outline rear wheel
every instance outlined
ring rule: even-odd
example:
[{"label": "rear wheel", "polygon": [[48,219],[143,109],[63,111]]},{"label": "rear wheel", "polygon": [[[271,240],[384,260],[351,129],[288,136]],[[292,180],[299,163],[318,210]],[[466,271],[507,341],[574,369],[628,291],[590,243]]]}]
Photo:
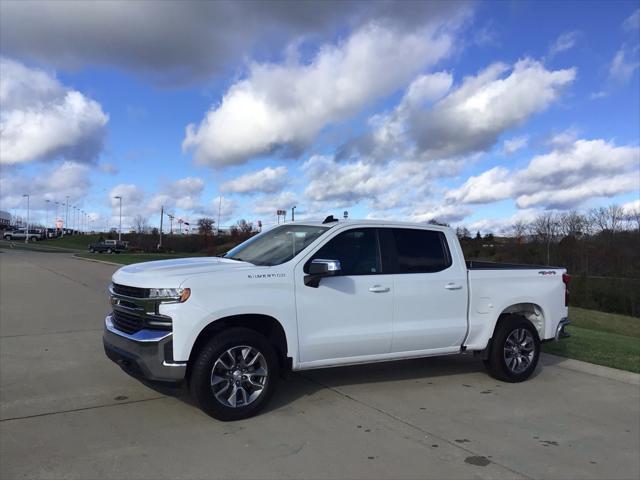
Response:
[{"label": "rear wheel", "polygon": [[213,337],[198,353],[191,372],[190,385],[192,395],[204,412],[217,419],[224,421],[238,420],[253,416],[264,407],[273,393],[278,377],[279,363],[275,349],[265,337],[252,330],[241,328],[233,328]]},{"label": "rear wheel", "polygon": [[12,236],[11,235],[7,235],[3,237],[5,238],[3,239],[10,241],[12,240]]},{"label": "rear wheel", "polygon": [[107,249],[106,253],[108,254],[112,254],[112,249],[110,248],[108,249]]},{"label": "rear wheel", "polygon": [[497,379],[512,383],[521,382],[529,378],[536,368],[540,353],[540,341],[537,331],[529,321],[518,315],[508,315],[500,321],[492,339],[488,359],[484,362],[490,374]]}]

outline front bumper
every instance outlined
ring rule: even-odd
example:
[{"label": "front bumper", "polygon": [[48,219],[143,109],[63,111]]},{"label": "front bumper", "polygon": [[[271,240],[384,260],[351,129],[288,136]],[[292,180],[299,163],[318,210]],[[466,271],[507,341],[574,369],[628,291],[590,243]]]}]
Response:
[{"label": "front bumper", "polygon": [[185,378],[187,362],[173,362],[172,332],[156,330],[142,330],[133,334],[128,334],[116,329],[109,314],[105,319],[105,324],[103,336],[103,343],[106,355],[125,370],[136,376],[141,376],[149,380],[157,381],[179,382]]}]

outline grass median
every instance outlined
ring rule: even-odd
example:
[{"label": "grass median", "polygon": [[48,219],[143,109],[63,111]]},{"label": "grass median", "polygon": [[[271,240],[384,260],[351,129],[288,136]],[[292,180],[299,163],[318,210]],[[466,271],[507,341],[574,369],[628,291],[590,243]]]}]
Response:
[{"label": "grass median", "polygon": [[640,318],[602,312],[574,307],[570,307],[569,314],[572,324],[566,329],[572,336],[557,342],[544,343],[543,351],[553,354],[619,369],[640,373]]},{"label": "grass median", "polygon": [[174,259],[181,258],[201,256],[205,255],[178,253],[174,254],[132,253],[107,254],[87,253],[79,253],[75,255],[78,257],[115,263],[125,265],[150,261]]}]

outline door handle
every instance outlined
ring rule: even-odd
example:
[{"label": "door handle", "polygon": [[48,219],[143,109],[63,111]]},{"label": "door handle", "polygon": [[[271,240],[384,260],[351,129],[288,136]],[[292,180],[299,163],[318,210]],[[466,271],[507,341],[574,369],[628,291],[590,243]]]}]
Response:
[{"label": "door handle", "polygon": [[449,283],[445,285],[445,288],[449,290],[457,290],[462,289],[462,285],[454,283]]},{"label": "door handle", "polygon": [[383,293],[391,291],[389,287],[384,287],[380,285],[375,285],[369,288],[369,290],[370,292],[375,293]]}]

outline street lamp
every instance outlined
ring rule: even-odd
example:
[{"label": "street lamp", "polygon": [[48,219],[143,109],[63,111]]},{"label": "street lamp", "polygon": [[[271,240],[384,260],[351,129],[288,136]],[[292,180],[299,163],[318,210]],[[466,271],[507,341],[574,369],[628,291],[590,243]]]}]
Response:
[{"label": "street lamp", "polygon": [[45,230],[45,239],[48,239],[49,237],[48,230],[48,226],[47,226],[49,219],[48,214],[49,216],[49,205],[51,201],[47,199],[45,200],[46,204],[46,211]]},{"label": "street lamp", "polygon": [[295,218],[294,217],[294,212],[297,207],[295,206],[294,205],[291,209],[291,221],[293,222]]},{"label": "street lamp", "polygon": [[27,198],[27,219],[26,230],[25,243],[28,243],[29,239],[29,214],[30,216],[29,207],[29,202],[30,198],[29,194],[22,194],[24,195],[22,196]]},{"label": "street lamp", "polygon": [[69,201],[69,197],[67,194],[66,198],[66,202],[65,204],[66,208],[65,219],[65,223],[63,227],[62,235],[64,236],[65,232],[65,229],[68,229],[68,213]]},{"label": "street lamp", "polygon": [[119,225],[118,240],[120,243],[121,239],[121,235],[122,219],[122,196],[116,196],[113,198],[118,199],[119,199]]}]

